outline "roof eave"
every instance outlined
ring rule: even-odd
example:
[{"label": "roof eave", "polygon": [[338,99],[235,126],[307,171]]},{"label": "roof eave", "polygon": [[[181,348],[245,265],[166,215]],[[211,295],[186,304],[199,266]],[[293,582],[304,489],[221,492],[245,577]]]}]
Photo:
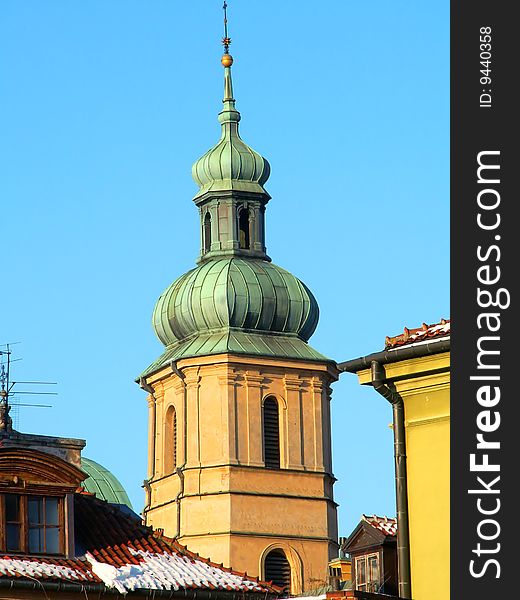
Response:
[{"label": "roof eave", "polygon": [[360,371],[371,367],[371,363],[375,361],[381,364],[386,364],[450,351],[450,337],[445,337],[435,341],[418,343],[405,346],[391,350],[385,350],[350,360],[342,362],[337,365],[340,372],[345,372],[356,373]]},{"label": "roof eave", "polygon": [[176,598],[204,600],[213,600],[217,597],[222,600],[236,600],[238,596],[243,600],[275,600],[282,595],[265,589],[257,591],[209,589],[193,589],[182,587],[177,590],[138,588],[123,594],[115,588],[107,587],[104,583],[88,582],[79,583],[68,581],[31,580],[20,578],[8,578],[0,577],[0,589],[12,589],[42,591],[45,596],[45,592],[83,593],[88,592],[114,595],[120,597],[130,598],[136,596],[148,596],[152,594],[154,598]]}]

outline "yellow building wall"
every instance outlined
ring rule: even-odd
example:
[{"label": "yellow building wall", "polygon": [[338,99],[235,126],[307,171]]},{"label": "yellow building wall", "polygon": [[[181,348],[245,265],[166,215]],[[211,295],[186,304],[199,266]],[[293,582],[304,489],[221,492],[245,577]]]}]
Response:
[{"label": "yellow building wall", "polygon": [[[328,580],[328,562],[337,552],[337,519],[333,491],[330,421],[331,384],[338,376],[332,364],[221,355],[179,361],[177,373],[169,367],[146,381],[155,390],[149,397],[149,492],[144,514],[147,524],[163,530],[193,551],[214,561],[255,576],[264,577],[263,563],[266,553],[275,548],[283,549],[291,565],[292,581],[291,592],[297,594],[323,586]],[[264,464],[263,447],[262,403],[268,395],[278,399],[280,424],[280,469],[267,469]],[[167,442],[166,414],[171,405],[176,409],[177,468],[167,468],[167,454],[172,450]]]},{"label": "yellow building wall", "polygon": [[[387,381],[392,382],[403,399],[405,407],[405,417],[410,543],[411,579],[412,596],[414,600],[431,600],[448,599],[450,595],[450,394],[449,352],[384,365]],[[361,383],[367,383],[371,380],[369,370],[359,373]]]}]

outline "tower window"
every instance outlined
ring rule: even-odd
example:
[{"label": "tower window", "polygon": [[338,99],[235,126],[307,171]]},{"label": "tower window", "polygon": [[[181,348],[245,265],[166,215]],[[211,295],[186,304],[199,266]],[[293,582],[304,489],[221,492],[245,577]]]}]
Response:
[{"label": "tower window", "polygon": [[271,396],[265,399],[263,407],[263,431],[264,453],[264,460],[266,468],[280,469],[280,446],[279,423],[279,406],[277,400]]},{"label": "tower window", "polygon": [[283,588],[286,593],[290,593],[291,583],[291,570],[289,562],[286,557],[285,553],[280,549],[275,549],[268,553],[265,559],[264,568],[265,574],[264,579],[267,581],[272,581],[272,583]]},{"label": "tower window", "polygon": [[242,208],[239,213],[239,244],[241,249],[250,249],[250,235],[249,214],[249,210],[246,208]]},{"label": "tower window", "polygon": [[164,470],[166,474],[171,473],[174,471],[177,465],[177,425],[176,412],[174,407],[170,406],[167,411],[165,421],[164,457]]},{"label": "tower window", "polygon": [[204,252],[206,253],[210,251],[211,247],[211,216],[209,212],[207,212],[204,218],[203,236],[204,240]]}]

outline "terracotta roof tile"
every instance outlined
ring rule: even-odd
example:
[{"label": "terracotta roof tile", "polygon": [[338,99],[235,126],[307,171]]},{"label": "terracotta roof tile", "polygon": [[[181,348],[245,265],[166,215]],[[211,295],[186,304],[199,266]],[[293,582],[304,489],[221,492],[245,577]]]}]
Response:
[{"label": "terracotta roof tile", "polygon": [[392,337],[387,336],[385,340],[385,349],[390,349],[424,341],[428,341],[431,339],[450,336],[450,319],[442,319],[439,323],[428,325],[423,323],[421,327],[410,329],[405,327],[403,333]]},{"label": "terracotta roof tile", "polygon": [[366,515],[362,514],[362,520],[363,520],[387,536],[393,536],[397,535],[397,519],[384,516],[383,517],[375,515]]}]

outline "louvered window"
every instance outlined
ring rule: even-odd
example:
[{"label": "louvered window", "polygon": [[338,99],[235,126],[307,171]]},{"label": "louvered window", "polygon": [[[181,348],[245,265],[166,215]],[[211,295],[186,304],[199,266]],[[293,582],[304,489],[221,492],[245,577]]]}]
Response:
[{"label": "louvered window", "polygon": [[249,213],[248,209],[243,208],[240,210],[238,222],[239,226],[239,247],[242,249],[250,249],[250,234]]},{"label": "louvered window", "polygon": [[283,551],[281,550],[273,550],[265,557],[265,575],[264,579],[267,581],[272,581],[272,583],[278,586],[283,587],[286,593],[290,593],[291,581],[291,572],[290,565]]},{"label": "louvered window", "polygon": [[278,401],[273,397],[269,397],[264,401],[263,414],[264,461],[267,468],[280,469],[280,452],[279,419]]},{"label": "louvered window", "polygon": [[170,406],[167,411],[166,415],[165,424],[164,456],[164,470],[166,474],[171,473],[174,471],[177,465],[177,427],[176,412],[174,407]]},{"label": "louvered window", "polygon": [[211,217],[208,211],[205,216],[204,221],[204,252],[209,252],[211,248],[211,242],[212,244],[211,235]]}]

